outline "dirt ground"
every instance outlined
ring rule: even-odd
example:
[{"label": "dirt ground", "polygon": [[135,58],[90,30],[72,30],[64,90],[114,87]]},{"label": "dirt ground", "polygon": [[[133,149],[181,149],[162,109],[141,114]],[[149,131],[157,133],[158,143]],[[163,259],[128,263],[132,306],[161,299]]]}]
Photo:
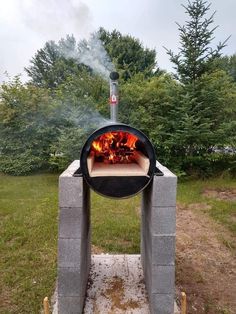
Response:
[{"label": "dirt ground", "polygon": [[210,198],[215,198],[219,200],[236,201],[236,189],[205,189],[203,195]]},{"label": "dirt ground", "polygon": [[[204,313],[215,314],[219,313],[223,314],[236,314],[236,258],[235,254],[236,240],[224,227],[220,226],[213,221],[206,215],[197,210],[197,208],[207,210],[210,205],[198,204],[191,204],[189,207],[178,205],[177,210],[177,225],[176,270],[176,279],[178,292],[183,291],[187,292],[188,304],[188,314],[196,313],[200,314]],[[230,246],[226,243],[231,243],[234,249],[230,249]]]}]

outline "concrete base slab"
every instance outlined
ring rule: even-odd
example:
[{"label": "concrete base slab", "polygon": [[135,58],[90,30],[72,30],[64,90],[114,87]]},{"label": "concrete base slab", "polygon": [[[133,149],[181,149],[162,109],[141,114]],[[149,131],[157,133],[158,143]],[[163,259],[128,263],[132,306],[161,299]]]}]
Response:
[{"label": "concrete base slab", "polygon": [[92,258],[92,264],[89,283],[87,293],[87,297],[85,303],[84,314],[97,313],[105,314],[111,313],[118,314],[122,313],[137,314],[141,313],[145,314],[149,314],[149,308],[142,270],[141,264],[140,255],[94,255]]},{"label": "concrete base slab", "polygon": [[[113,255],[103,254],[101,255],[92,255],[92,262],[87,291],[87,296],[85,301],[84,314],[112,314],[110,313],[119,314],[125,313],[128,314],[150,314],[148,299],[144,281],[140,255]],[[53,314],[60,314],[57,310],[57,302],[55,302],[54,307]],[[175,314],[179,313],[176,306]]]}]

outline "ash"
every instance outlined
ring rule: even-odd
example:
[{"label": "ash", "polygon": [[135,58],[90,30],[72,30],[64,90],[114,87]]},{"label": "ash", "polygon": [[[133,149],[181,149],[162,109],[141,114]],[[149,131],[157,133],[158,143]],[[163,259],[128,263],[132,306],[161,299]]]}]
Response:
[{"label": "ash", "polygon": [[144,283],[142,267],[141,266],[140,255],[105,255],[92,255],[92,264],[88,286],[87,297],[85,303],[84,314],[98,313],[105,314],[111,313],[118,314],[123,313],[132,314],[150,314],[146,291]]}]

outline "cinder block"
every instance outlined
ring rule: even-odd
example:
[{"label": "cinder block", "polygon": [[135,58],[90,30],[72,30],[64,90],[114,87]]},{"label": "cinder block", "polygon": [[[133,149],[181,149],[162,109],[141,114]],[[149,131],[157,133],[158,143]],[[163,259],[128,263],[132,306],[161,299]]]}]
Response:
[{"label": "cinder block", "polygon": [[176,195],[177,181],[177,177],[173,175],[168,177],[164,176],[154,176],[152,183],[152,196],[150,200],[151,202],[151,206],[168,207],[174,207],[176,204]]},{"label": "cinder block", "polygon": [[81,252],[81,239],[65,239],[59,238],[58,243],[58,266],[61,267],[73,267],[80,268],[82,255],[86,253],[85,252]]},{"label": "cinder block", "polygon": [[158,234],[156,235],[167,234],[175,234],[176,230],[176,207],[172,206],[174,207],[152,207],[151,211],[152,211],[149,222],[151,225],[152,234]]},{"label": "cinder block", "polygon": [[171,235],[156,235],[152,237],[152,265],[174,265],[175,263],[175,236]]},{"label": "cinder block", "polygon": [[152,294],[151,298],[151,302],[150,306],[151,310],[151,314],[173,314],[174,312],[174,295],[172,294]]},{"label": "cinder block", "polygon": [[152,266],[151,264],[147,264],[147,267],[145,268],[144,275],[146,287],[149,297],[150,296],[152,292]]},{"label": "cinder block", "polygon": [[149,264],[152,265],[153,253],[153,246],[151,245],[152,243],[152,238],[149,239],[148,237],[145,245],[145,254],[146,252],[145,259],[146,262],[149,266]]},{"label": "cinder block", "polygon": [[59,219],[59,237],[62,238],[81,238],[82,231],[83,225],[82,226],[83,217],[82,215],[84,214],[82,208],[80,207],[75,207],[71,208],[60,208]]},{"label": "cinder block", "polygon": [[74,160],[61,175],[62,176],[72,176],[75,172],[75,171],[79,169],[80,165],[80,160]]},{"label": "cinder block", "polygon": [[152,286],[151,291],[152,293],[165,294],[174,294],[175,273],[175,267],[173,266],[159,266],[153,265],[152,268]]},{"label": "cinder block", "polygon": [[66,297],[58,296],[58,314],[82,314],[83,312],[84,302],[84,298],[78,296],[74,297]]},{"label": "cinder block", "polygon": [[62,207],[82,207],[83,205],[84,199],[83,178],[81,177],[65,176],[61,175],[59,178],[59,206]]},{"label": "cinder block", "polygon": [[170,177],[175,176],[175,174],[171,172],[168,168],[164,166],[160,163],[157,161],[156,162],[156,167],[165,175],[163,176]]},{"label": "cinder block", "polygon": [[82,287],[81,283],[83,282],[85,274],[80,272],[80,268],[65,268],[59,267],[58,270],[58,295],[66,297],[67,296],[79,296],[79,297],[83,295]]}]

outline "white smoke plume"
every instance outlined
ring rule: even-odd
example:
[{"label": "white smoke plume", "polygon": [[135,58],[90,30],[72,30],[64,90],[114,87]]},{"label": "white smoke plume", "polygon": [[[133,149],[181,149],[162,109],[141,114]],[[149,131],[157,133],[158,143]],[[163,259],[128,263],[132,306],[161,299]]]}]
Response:
[{"label": "white smoke plume", "polygon": [[[59,41],[61,55],[67,59],[71,58],[75,60],[78,64],[81,63],[91,68],[96,74],[100,74],[104,79],[109,80],[109,75],[111,71],[115,71],[115,68],[111,61],[109,56],[106,51],[99,37],[99,32],[95,32],[91,34],[89,40],[81,40],[76,47],[75,42],[73,42],[72,46],[70,40],[74,40],[70,37],[66,37],[68,39]],[[68,45],[67,40],[69,40],[69,44]]]},{"label": "white smoke plume", "polygon": [[111,71],[115,71],[115,68],[110,59],[98,35],[98,33],[95,33],[90,36],[90,38],[87,42],[83,41],[79,48],[79,61],[84,64],[92,68],[96,73],[100,74],[109,81],[109,75]]},{"label": "white smoke plume", "polygon": [[112,123],[112,121],[103,117],[97,110],[88,106],[84,106],[80,104],[76,107],[71,106],[67,108],[64,108],[62,114],[60,114],[60,117],[65,119],[75,126],[78,126],[82,128],[87,132],[90,133],[96,129],[105,125]]},{"label": "white smoke plume", "polygon": [[[91,68],[95,73],[100,74],[104,79],[109,79],[109,72],[115,70],[101,42],[97,33],[94,33],[93,21],[93,17],[87,3],[80,0],[14,0],[14,6],[8,8],[12,10],[12,15],[21,27],[19,30],[19,40],[17,56],[11,58],[10,69],[8,64],[1,60],[0,69],[2,73],[9,69],[10,76],[13,68],[17,70],[18,73],[23,71],[23,67],[26,66],[37,50],[43,47],[46,41],[52,40],[57,41],[62,38],[66,38],[66,34],[73,34],[80,44],[78,48],[72,51],[68,49],[62,52],[65,58],[73,58],[79,63],[83,63]],[[82,104],[78,104],[77,108],[70,111],[65,109],[64,114],[72,119],[72,123],[86,127],[88,122],[98,126],[109,122],[101,116],[95,109],[91,110],[87,107],[82,110]],[[27,81],[27,77],[23,77],[23,81]],[[22,40],[22,34],[24,34],[24,40]],[[14,50],[10,49],[12,55]],[[0,82],[1,80],[1,72],[0,74]]]},{"label": "white smoke plume", "polygon": [[114,67],[96,32],[91,35],[92,30],[92,23],[91,25],[92,17],[90,11],[87,5],[81,1],[65,0],[43,0],[39,1],[35,0],[23,0],[18,4],[24,18],[24,23],[35,32],[48,40],[55,40],[60,33],[62,38],[69,34],[73,33],[77,39],[81,41],[79,47],[79,51],[67,51],[64,53],[64,57],[69,58],[73,57],[78,63],[82,63],[90,67],[95,73],[99,74],[109,80],[109,72],[114,71]]},{"label": "white smoke plume", "polygon": [[[46,41],[52,40],[57,41],[61,38],[65,38],[67,34],[73,34],[77,40],[88,39],[90,35],[95,29],[93,25],[93,16],[90,9],[85,1],[77,0],[11,0],[6,3],[0,11],[0,36],[5,44],[1,48],[0,81],[4,80],[4,72],[8,71],[10,76],[21,73],[23,81],[29,80],[25,72],[23,72],[24,67],[28,66],[30,60],[37,50],[43,47]],[[94,61],[92,65],[94,70],[104,75],[104,70],[101,65],[100,61]],[[88,57],[88,50],[83,61],[87,63],[87,61],[93,59]],[[104,51],[96,46],[97,51],[102,54]],[[8,31],[4,30],[2,26],[8,29]],[[95,69],[100,69],[99,71]]]}]

